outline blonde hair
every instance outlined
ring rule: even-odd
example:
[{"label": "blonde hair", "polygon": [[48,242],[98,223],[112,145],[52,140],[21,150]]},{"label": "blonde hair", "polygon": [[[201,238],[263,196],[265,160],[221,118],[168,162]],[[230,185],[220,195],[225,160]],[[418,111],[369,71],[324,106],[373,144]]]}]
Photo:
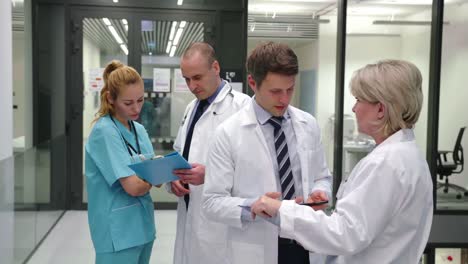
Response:
[{"label": "blonde hair", "polygon": [[355,72],[350,83],[351,93],[359,99],[372,103],[382,103],[385,107],[385,112],[383,120],[378,124],[384,136],[388,136],[401,129],[406,128],[413,128],[419,117],[422,107],[423,102],[422,85],[422,77],[418,68],[411,62],[400,60],[383,60],[373,64],[369,64]]},{"label": "blonde hair", "polygon": [[108,114],[114,114],[114,110],[113,105],[109,102],[107,98],[107,94],[109,94],[113,100],[117,99],[120,93],[126,86],[131,84],[140,83],[143,85],[143,81],[141,77],[137,71],[133,68],[129,66],[123,65],[120,61],[116,60],[112,60],[106,67],[103,74],[104,86],[100,93],[100,107],[93,122],[97,121],[99,118]]}]

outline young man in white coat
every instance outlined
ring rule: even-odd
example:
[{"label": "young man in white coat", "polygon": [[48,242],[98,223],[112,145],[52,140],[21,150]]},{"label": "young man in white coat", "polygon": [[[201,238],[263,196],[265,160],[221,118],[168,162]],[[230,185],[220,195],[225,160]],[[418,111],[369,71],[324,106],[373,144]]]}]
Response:
[{"label": "young man in white coat", "polygon": [[331,196],[332,178],[326,165],[317,122],[311,115],[289,105],[293,94],[298,67],[297,55],[286,45],[269,42],[256,47],[247,60],[248,83],[256,95],[248,105],[218,127],[209,152],[203,197],[203,210],[209,218],[224,224],[228,225],[228,259],[233,264],[263,263],[267,264],[300,263],[309,263],[309,252],[294,240],[279,238],[278,227],[259,218],[253,219],[248,207],[265,192],[281,192],[280,199],[289,200],[327,201]]},{"label": "young man in white coat", "polygon": [[228,83],[220,78],[220,66],[216,58],[214,50],[209,44],[198,42],[190,45],[183,54],[180,65],[182,73],[190,90],[196,97],[186,108],[182,122],[173,148],[182,154],[192,165],[192,169],[174,171],[181,179],[165,186],[179,198],[177,213],[177,227],[174,254],[174,264],[207,263],[217,264],[225,262],[226,248],[226,226],[209,221],[201,213],[201,195],[203,187],[208,146],[212,140],[216,127],[237,111],[249,101],[250,97],[244,94],[234,91]]}]

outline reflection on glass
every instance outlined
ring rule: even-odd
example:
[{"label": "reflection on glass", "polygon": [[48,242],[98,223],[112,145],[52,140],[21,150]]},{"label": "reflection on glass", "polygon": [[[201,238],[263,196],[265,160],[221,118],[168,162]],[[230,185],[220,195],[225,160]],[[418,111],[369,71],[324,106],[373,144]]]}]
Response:
[{"label": "reflection on glass", "polygon": [[[44,206],[50,205],[51,201],[51,141],[46,141],[33,146],[33,98],[32,67],[32,45],[31,0],[24,1],[14,1],[12,5],[13,33],[12,31],[13,65],[13,138],[14,178],[14,231],[13,229],[14,239],[11,243],[14,247],[14,263],[23,263],[33,252],[45,235],[62,215],[63,211],[43,211]],[[53,84],[49,87],[41,87],[38,99],[41,106],[50,108],[57,106],[49,100],[54,97],[51,93],[55,94]],[[43,111],[39,117],[39,122],[43,131],[48,131],[46,137],[50,138],[50,130],[46,129],[59,120],[49,120],[50,116]],[[55,56],[46,49],[39,62],[43,60],[50,60]],[[43,24],[50,23],[45,19],[41,19]],[[44,97],[40,97],[44,92],[48,94]],[[2,262],[4,256],[0,256],[0,262]],[[49,41],[41,39],[40,43]],[[38,138],[43,135],[40,130]],[[37,15],[42,18],[40,11]],[[54,68],[51,64],[49,70]]]},{"label": "reflection on glass", "polygon": [[464,147],[468,147],[468,131],[465,129],[463,134],[463,127],[468,127],[468,120],[465,114],[468,109],[465,98],[468,98],[468,89],[466,89],[466,69],[468,66],[468,41],[466,33],[466,29],[468,25],[468,1],[464,0],[462,1],[446,1],[444,8],[444,21],[442,45],[441,73],[440,86],[439,129],[438,148],[440,157],[437,164],[437,209],[444,210],[468,210],[468,171],[464,169]]},{"label": "reflection on glass", "polygon": [[[179,21],[162,21],[142,20],[141,25],[141,36],[142,70],[141,75],[144,80],[145,92],[145,101],[138,121],[145,127],[151,139],[156,155],[164,155],[173,151],[173,145],[186,107],[194,98],[187,86],[179,68],[180,57],[188,46],[193,42],[204,40],[204,24],[199,22]],[[163,189],[153,188],[151,194],[155,202],[176,202],[176,197]]]},{"label": "reflection on glass", "polygon": [[38,210],[40,204],[50,204],[50,177],[51,173],[50,166],[50,142],[45,142],[33,148],[25,149],[15,148],[14,156],[15,172],[15,202],[14,253],[15,263],[23,263],[26,259],[33,251],[46,234],[63,213],[63,211],[48,211]]},{"label": "reflection on glass", "polygon": [[[345,79],[345,86],[348,87],[354,71],[366,65],[385,59],[401,59],[410,61],[416,65],[422,73],[424,101],[423,108],[415,129],[416,142],[425,154],[426,148],[428,78],[431,30],[430,26],[432,6],[430,1],[424,2],[420,1],[412,6],[402,1],[392,3],[375,0],[348,4],[347,25]],[[346,87],[344,102],[345,128],[343,142],[343,180],[349,174],[360,159],[364,157],[374,148],[375,144],[368,136],[359,133],[357,127],[352,131],[347,129],[347,123],[356,122],[352,108],[356,100]]]},{"label": "reflection on glass", "polygon": [[[128,45],[128,21],[125,19],[112,19],[104,17],[102,18],[87,18],[83,19],[83,74],[84,78],[83,97],[83,170],[84,173],[84,147],[92,128],[92,123],[99,108],[100,100],[100,91],[103,85],[102,77],[104,68],[110,61],[116,59],[127,65]],[[83,175],[83,202],[87,203],[86,180],[85,175]]]},{"label": "reflection on glass", "polygon": [[141,23],[142,33],[141,31],[142,42],[141,46],[142,58],[142,74],[145,84],[146,98],[139,121],[145,126],[153,143],[156,154],[163,155],[170,152],[179,127],[179,123],[182,118],[183,112],[187,104],[194,98],[186,86],[185,82],[181,75],[179,68],[180,57],[185,49],[193,42],[198,41],[203,41],[203,23],[182,21],[153,21],[143,20]]}]

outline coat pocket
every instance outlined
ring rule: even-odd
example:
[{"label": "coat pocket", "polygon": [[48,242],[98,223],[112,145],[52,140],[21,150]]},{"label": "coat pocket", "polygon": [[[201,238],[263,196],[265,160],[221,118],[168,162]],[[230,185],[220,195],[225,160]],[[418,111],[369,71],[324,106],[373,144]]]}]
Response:
[{"label": "coat pocket", "polygon": [[231,243],[231,254],[232,264],[236,264],[259,263],[263,263],[264,259],[264,246],[260,244],[247,243],[243,242],[233,241]]},{"label": "coat pocket", "polygon": [[110,230],[115,252],[117,251],[144,244],[154,240],[155,234],[154,221],[152,215],[153,211],[149,213],[141,203],[139,200],[137,203],[115,208],[110,211]]}]

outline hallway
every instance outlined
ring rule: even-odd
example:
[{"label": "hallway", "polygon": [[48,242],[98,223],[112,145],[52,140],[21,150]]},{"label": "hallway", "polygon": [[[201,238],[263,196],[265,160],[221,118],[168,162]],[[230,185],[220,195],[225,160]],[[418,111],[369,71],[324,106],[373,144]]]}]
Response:
[{"label": "hallway", "polygon": [[[64,263],[73,264],[94,263],[95,255],[88,228],[87,211],[67,211],[40,246],[27,263],[32,264],[60,264]],[[157,232],[157,238],[153,248],[152,257],[150,263],[167,264],[172,264],[173,249],[176,229],[176,210],[162,210],[160,211],[155,211],[155,217]]]}]

